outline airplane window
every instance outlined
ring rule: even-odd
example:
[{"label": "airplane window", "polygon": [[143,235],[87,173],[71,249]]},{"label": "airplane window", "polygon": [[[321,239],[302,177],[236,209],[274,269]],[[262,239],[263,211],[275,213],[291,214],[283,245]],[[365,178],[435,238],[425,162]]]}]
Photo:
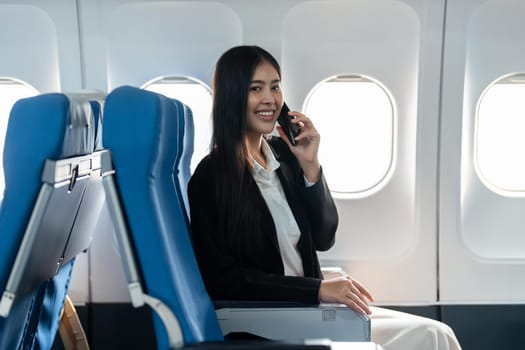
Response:
[{"label": "airplane window", "polygon": [[[2,155],[3,151],[6,131],[10,112],[16,101],[22,98],[38,95],[38,91],[31,86],[19,80],[11,78],[0,77],[0,155]],[[0,166],[0,194],[3,193],[5,184],[4,177],[3,166]]]},{"label": "airplane window", "polygon": [[212,103],[211,90],[206,84],[194,78],[188,77],[166,77],[155,79],[145,84],[143,89],[160,93],[168,97],[177,99],[191,108],[193,115],[195,128],[194,149],[191,164],[191,170],[193,171],[203,157],[209,153],[209,147],[212,133],[211,114]]},{"label": "airplane window", "polygon": [[391,99],[383,87],[371,79],[360,76],[339,76],[324,81],[314,87],[306,99],[303,110],[313,121],[322,136],[322,140],[319,152],[319,156],[326,177],[333,195],[340,198],[350,198],[368,196],[386,182],[386,177],[392,167],[394,156],[393,148],[394,138],[394,108]]},{"label": "airplane window", "polygon": [[489,86],[481,96],[478,105],[476,118],[475,151],[475,167],[481,179],[490,189],[496,191],[525,192],[525,186],[525,129],[525,73],[501,78]]}]

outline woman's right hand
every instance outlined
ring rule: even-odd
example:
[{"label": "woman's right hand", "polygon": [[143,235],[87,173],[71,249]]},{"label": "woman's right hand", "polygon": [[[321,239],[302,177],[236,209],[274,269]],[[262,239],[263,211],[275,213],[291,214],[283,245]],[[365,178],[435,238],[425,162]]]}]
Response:
[{"label": "woman's right hand", "polygon": [[368,304],[369,301],[373,301],[373,298],[369,291],[360,283],[349,276],[344,276],[336,278],[322,281],[319,291],[319,298],[320,302],[344,304],[352,308],[361,314],[372,314]]}]

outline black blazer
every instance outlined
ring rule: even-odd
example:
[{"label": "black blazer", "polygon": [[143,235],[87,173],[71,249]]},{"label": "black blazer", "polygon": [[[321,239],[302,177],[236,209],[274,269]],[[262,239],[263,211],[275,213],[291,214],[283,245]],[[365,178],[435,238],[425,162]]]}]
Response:
[{"label": "black blazer", "polygon": [[255,180],[251,176],[247,188],[255,206],[261,213],[261,222],[263,237],[262,246],[243,253],[232,253],[224,241],[224,232],[218,232],[218,211],[215,190],[216,158],[213,153],[204,158],[199,164],[189,182],[188,189],[193,243],[198,263],[207,290],[213,300],[250,300],[293,301],[309,303],[319,303],[318,294],[322,277],[316,250],[323,251],[329,249],[334,243],[338,219],[337,211],[323,175],[317,183],[309,188],[305,186],[303,174],[295,157],[280,138],[273,138],[268,141],[280,165],[277,172],[288,202],[301,232],[301,236],[297,245],[302,261],[305,277],[284,276],[284,269],[279,249],[274,222]]}]

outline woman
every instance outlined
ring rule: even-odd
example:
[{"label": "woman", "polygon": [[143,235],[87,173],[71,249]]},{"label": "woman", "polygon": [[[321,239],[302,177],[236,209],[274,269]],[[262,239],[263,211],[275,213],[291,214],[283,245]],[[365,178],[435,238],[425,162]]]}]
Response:
[{"label": "woman", "polygon": [[[293,147],[279,126],[277,130],[281,137],[265,137],[273,131],[283,103],[280,67],[276,60],[266,51],[256,46],[239,46],[226,51],[217,62],[214,79],[213,124],[212,151],[199,164],[189,183],[188,189],[194,247],[201,272],[207,289],[212,299],[229,300],[253,300],[294,301],[310,303],[329,302],[344,304],[363,314],[372,314],[368,302],[374,300],[366,288],[348,276],[323,281],[316,252],[329,249],[334,243],[338,219],[337,211],[323,175],[318,156],[320,137],[311,121],[300,112],[289,112],[292,122],[300,127],[301,132],[295,139],[297,144]],[[386,350],[391,339],[399,340],[399,332],[392,332],[392,326],[378,335]],[[447,335],[445,341],[455,336],[444,324]],[[460,349],[456,347],[435,347],[441,349]],[[403,349],[408,349],[404,340]]]}]

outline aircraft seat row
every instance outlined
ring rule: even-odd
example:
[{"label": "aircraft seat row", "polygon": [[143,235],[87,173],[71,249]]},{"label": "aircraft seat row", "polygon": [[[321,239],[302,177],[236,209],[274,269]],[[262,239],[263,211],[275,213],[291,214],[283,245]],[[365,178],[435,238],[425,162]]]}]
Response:
[{"label": "aircraft seat row", "polygon": [[[154,321],[158,349],[201,347],[208,349],[262,348],[281,349],[376,349],[376,345],[370,342],[370,320],[345,307],[334,305],[285,305],[269,303],[254,305],[228,305],[216,310],[204,287],[192,249],[187,211],[186,186],[190,176],[190,162],[193,149],[193,121],[190,109],[180,102],[152,92],[126,86],[115,89],[104,99],[87,95],[46,94],[22,100],[16,103],[11,113],[6,138],[4,161],[6,188],[0,211],[0,230],[3,243],[0,247],[0,288],[3,293],[0,303],[0,349],[49,349],[56,333],[75,256],[88,248],[100,211],[107,207],[111,216],[132,303],[136,307],[147,304],[155,311]],[[224,333],[247,332],[277,341],[224,341]]]}]

